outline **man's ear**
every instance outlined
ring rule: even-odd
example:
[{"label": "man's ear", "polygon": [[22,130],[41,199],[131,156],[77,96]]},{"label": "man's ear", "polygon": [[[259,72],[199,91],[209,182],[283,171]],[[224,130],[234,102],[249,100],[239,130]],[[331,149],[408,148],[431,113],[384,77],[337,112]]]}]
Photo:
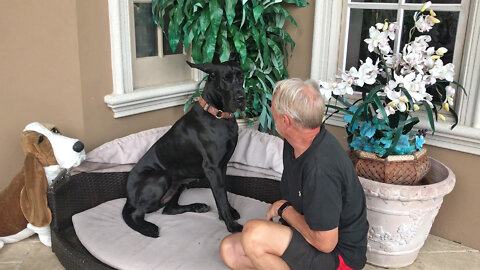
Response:
[{"label": "man's ear", "polygon": [[291,117],[286,114],[282,114],[281,116],[283,123],[286,127],[290,127],[292,123],[292,121]]}]

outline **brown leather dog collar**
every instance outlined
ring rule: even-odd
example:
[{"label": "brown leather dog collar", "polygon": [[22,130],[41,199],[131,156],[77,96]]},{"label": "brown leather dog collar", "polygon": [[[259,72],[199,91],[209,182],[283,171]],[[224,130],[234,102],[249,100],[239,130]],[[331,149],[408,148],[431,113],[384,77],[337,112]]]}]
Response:
[{"label": "brown leather dog collar", "polygon": [[202,96],[200,96],[198,101],[200,105],[203,109],[204,110],[208,112],[212,115],[218,119],[227,119],[232,118],[234,117],[234,113],[230,112],[224,112],[221,110],[219,110],[209,104],[204,100]]}]

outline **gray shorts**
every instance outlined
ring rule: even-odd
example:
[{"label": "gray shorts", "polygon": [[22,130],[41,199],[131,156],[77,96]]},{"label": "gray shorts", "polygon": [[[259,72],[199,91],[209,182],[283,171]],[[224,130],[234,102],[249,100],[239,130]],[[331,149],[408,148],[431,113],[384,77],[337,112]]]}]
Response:
[{"label": "gray shorts", "polygon": [[284,253],[281,257],[288,265],[292,270],[334,270],[338,268],[339,263],[338,256],[336,252],[328,253],[324,253],[318,250],[307,242],[304,238],[298,231],[291,227],[289,227],[293,232],[291,241],[288,246]]}]

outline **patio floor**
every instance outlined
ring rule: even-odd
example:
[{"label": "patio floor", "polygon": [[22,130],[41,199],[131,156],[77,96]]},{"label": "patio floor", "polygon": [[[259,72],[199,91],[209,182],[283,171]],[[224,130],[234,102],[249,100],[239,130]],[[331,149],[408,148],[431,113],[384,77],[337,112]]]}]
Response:
[{"label": "patio floor", "polygon": [[[459,269],[480,270],[480,253],[479,251],[430,234],[415,263],[407,267],[401,268],[403,270],[454,270]],[[23,269],[48,270],[60,270],[64,269],[51,249],[40,243],[37,236],[32,236],[30,238],[14,244],[6,244],[4,248],[0,251],[0,270],[19,270]],[[363,269],[368,270],[379,270],[384,268],[368,265]]]}]

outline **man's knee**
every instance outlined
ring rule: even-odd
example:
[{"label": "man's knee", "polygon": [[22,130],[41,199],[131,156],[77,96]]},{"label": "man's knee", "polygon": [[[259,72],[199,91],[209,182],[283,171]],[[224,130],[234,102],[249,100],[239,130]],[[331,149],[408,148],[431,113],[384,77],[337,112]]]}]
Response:
[{"label": "man's knee", "polygon": [[236,244],[233,239],[230,234],[230,236],[225,237],[222,241],[220,245],[220,256],[221,258],[227,266],[232,267],[232,265],[237,255],[236,252]]},{"label": "man's knee", "polygon": [[242,233],[243,234],[242,241],[242,245],[244,249],[247,254],[258,253],[263,253],[264,249],[264,245],[266,238],[266,234],[268,230],[268,225],[266,221],[260,220],[248,220],[244,225]]}]

